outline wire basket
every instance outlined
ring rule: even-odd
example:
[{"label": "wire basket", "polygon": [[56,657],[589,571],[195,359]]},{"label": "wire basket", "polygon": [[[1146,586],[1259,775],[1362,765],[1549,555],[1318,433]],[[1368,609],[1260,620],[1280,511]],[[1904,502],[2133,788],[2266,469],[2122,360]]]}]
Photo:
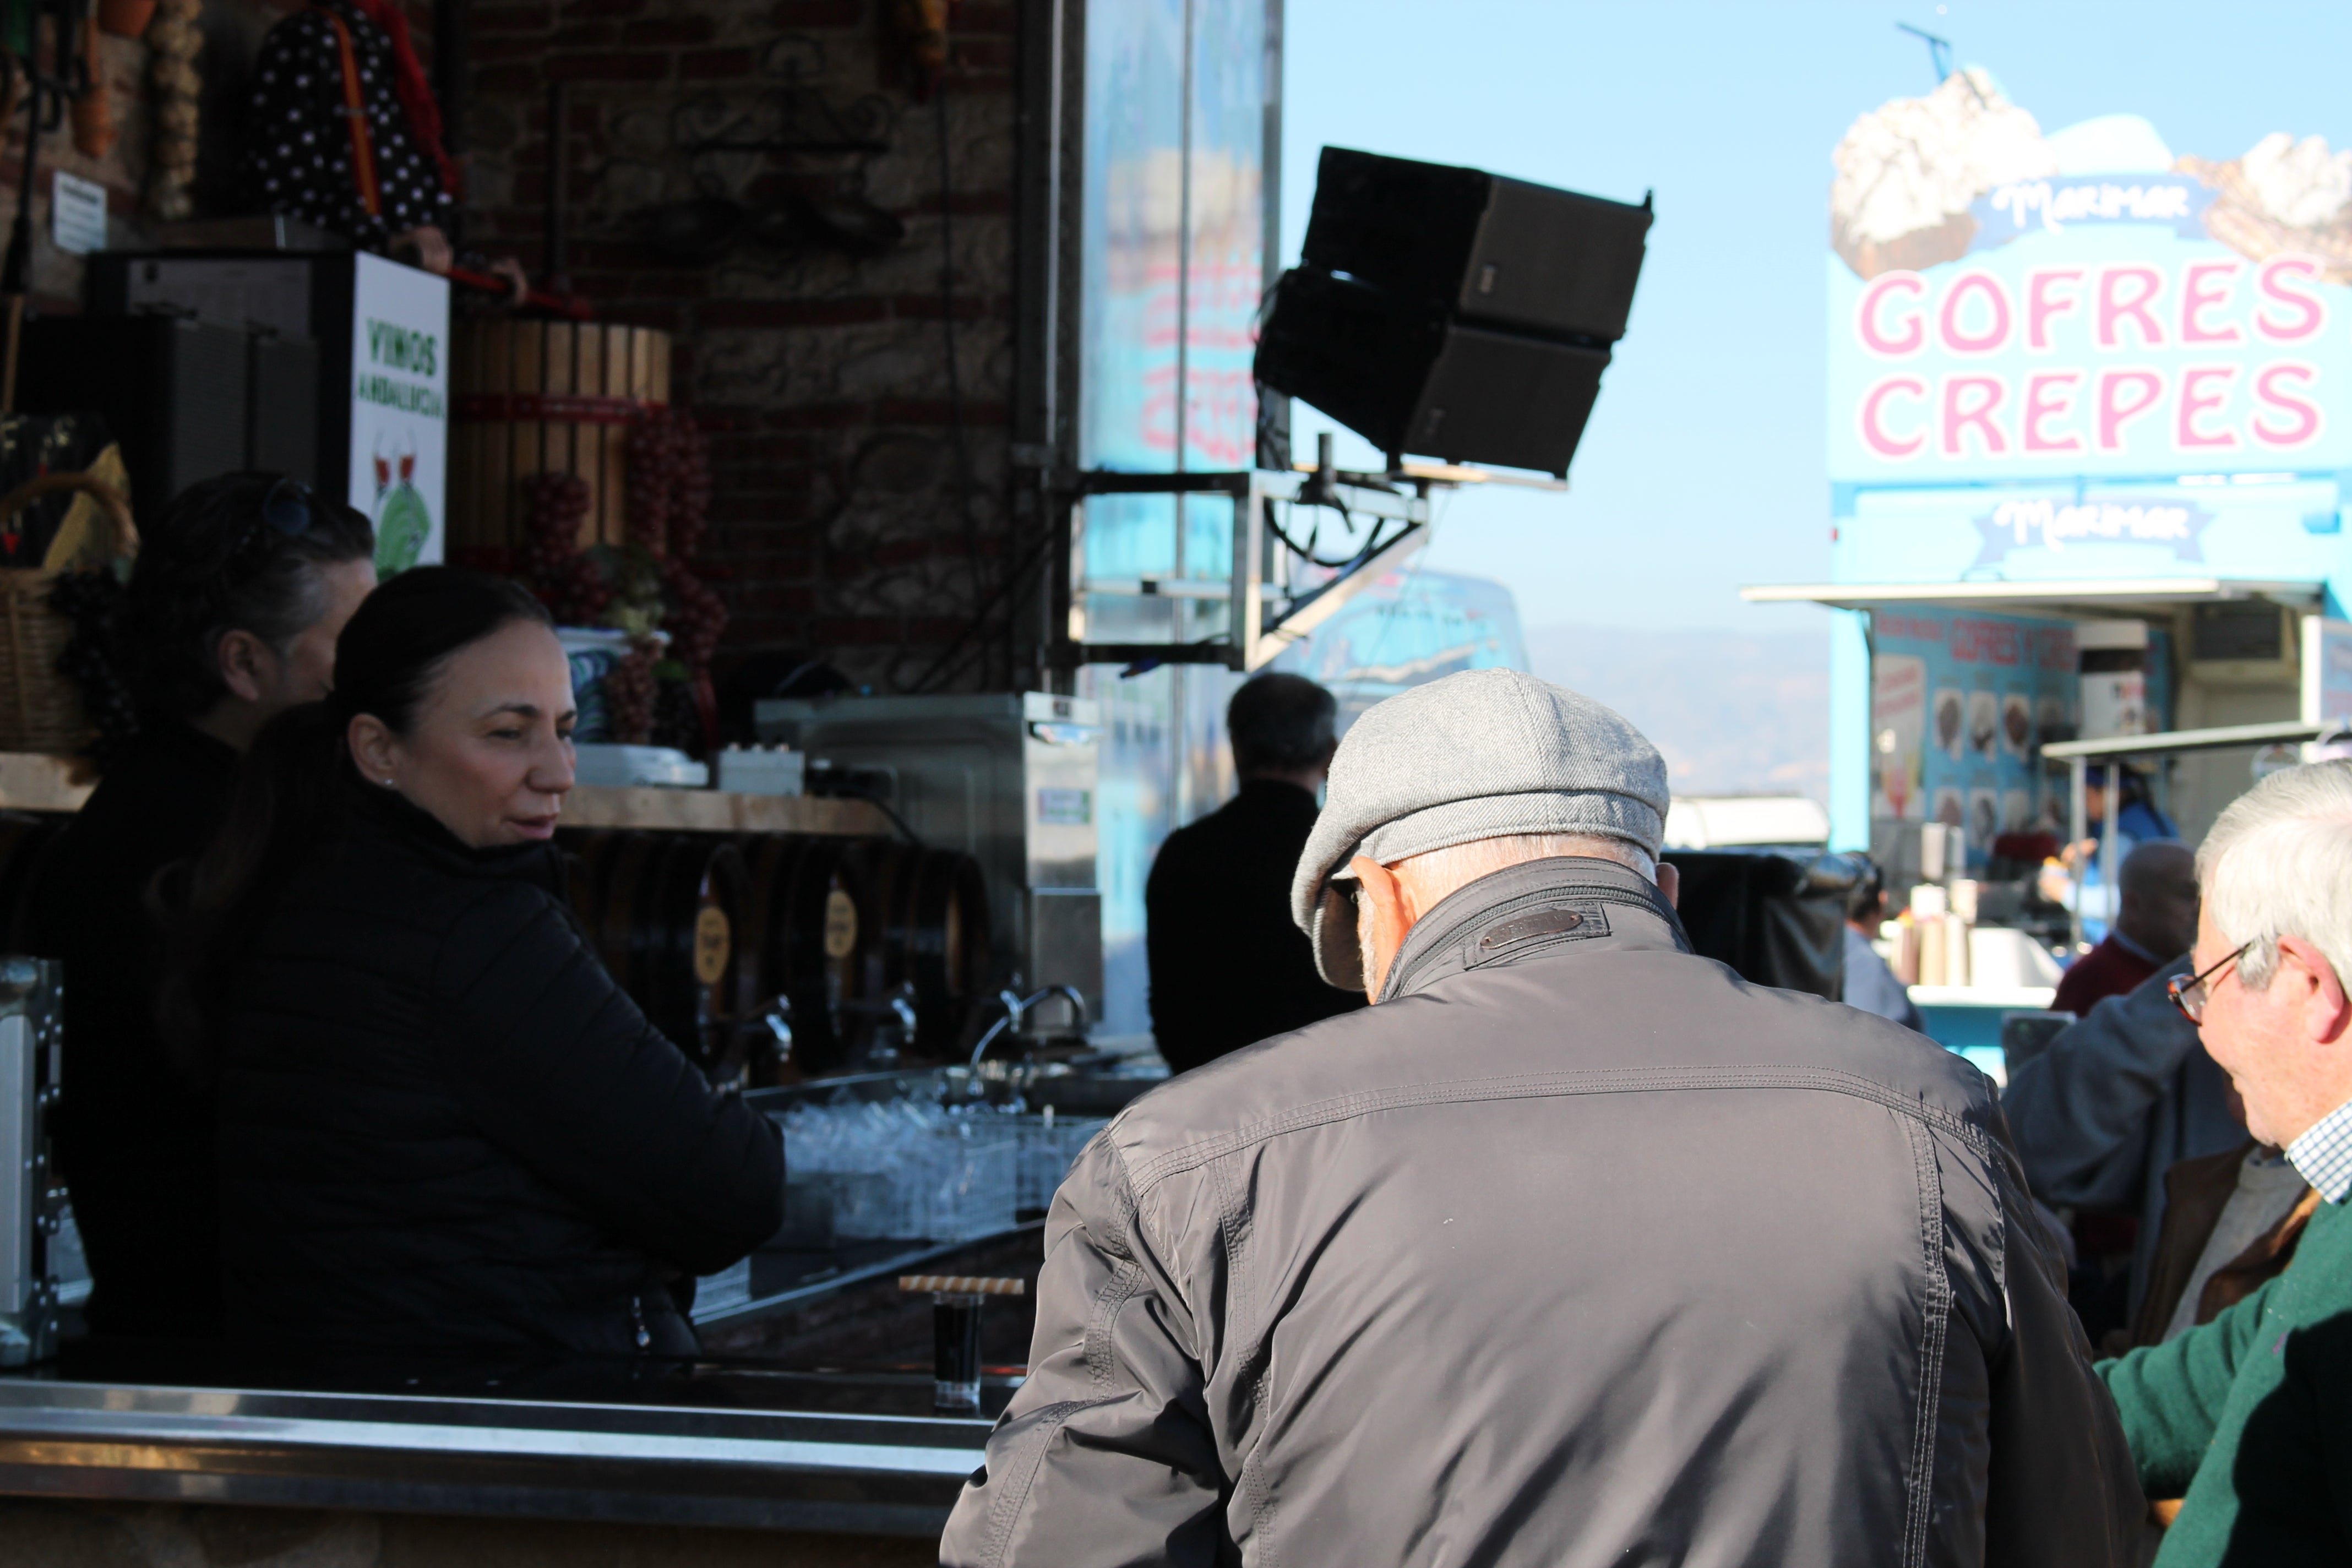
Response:
[{"label": "wire basket", "polygon": [[111,540],[90,539],[78,545],[62,534],[48,559],[60,564],[32,568],[0,568],[0,752],[32,752],[69,755],[85,749],[94,733],[79,688],[58,669],[59,658],[76,632],[72,620],[48,605],[51,589],[65,570],[101,569],[135,556],[140,540],[125,498],[115,489],[84,473],[45,474],[0,497],[0,524],[45,496],[70,489],[89,495],[111,527]]}]

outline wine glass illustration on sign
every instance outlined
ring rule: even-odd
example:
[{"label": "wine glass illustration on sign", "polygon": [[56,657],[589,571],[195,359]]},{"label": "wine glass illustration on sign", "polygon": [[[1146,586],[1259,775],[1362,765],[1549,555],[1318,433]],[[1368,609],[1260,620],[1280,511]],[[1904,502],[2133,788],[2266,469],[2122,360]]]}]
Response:
[{"label": "wine glass illustration on sign", "polygon": [[413,482],[417,460],[414,437],[407,432],[388,430],[378,433],[374,445],[373,471],[376,493],[374,513],[376,542],[375,563],[380,577],[390,577],[416,564],[432,531],[432,520],[428,506]]}]

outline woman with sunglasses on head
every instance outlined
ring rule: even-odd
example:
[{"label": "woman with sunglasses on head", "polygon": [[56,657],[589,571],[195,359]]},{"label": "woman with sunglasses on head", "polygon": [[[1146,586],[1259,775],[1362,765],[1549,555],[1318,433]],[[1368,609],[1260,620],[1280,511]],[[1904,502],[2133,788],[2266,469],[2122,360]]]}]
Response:
[{"label": "woman with sunglasses on head", "polygon": [[197,1339],[218,1332],[220,1315],[210,1103],[173,1070],[152,1023],[163,944],[147,897],[160,869],[199,854],[225,817],[239,756],[277,712],[322,696],[331,683],[335,637],[375,582],[372,528],[362,515],[272,473],[237,473],[202,481],[182,493],[143,539],[120,621],[127,679],[140,703],[140,728],[67,831],[42,886],[45,943],[65,962],[63,1094],[51,1121],[55,1158],[68,1185],[95,1284],[86,1315],[96,1332]]},{"label": "woman with sunglasses on head", "polygon": [[240,777],[226,825],[194,868],[173,921],[164,1015],[171,1033],[216,1075],[229,1333],[257,1347],[324,1355],[693,1354],[698,1348],[671,1286],[739,1260],[782,1226],[783,1160],[779,1131],[737,1097],[719,1093],[611,981],[567,907],[554,831],[574,773],[570,665],[539,602],[509,582],[461,569],[425,566],[392,579],[362,605],[339,637],[332,697],[282,714],[260,735]]}]

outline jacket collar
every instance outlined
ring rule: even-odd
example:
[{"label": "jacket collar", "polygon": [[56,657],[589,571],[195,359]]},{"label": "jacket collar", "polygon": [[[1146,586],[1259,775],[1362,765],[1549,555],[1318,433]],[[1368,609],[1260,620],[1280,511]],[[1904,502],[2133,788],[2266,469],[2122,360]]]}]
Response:
[{"label": "jacket collar", "polygon": [[478,879],[528,880],[561,895],[564,886],[562,852],[551,843],[529,843],[477,849],[461,842],[436,817],[394,791],[370,785],[347,770],[344,784],[351,817],[359,835],[377,839],[447,874]]},{"label": "jacket collar", "polygon": [[1392,963],[1381,996],[1383,1001],[1421,990],[1455,973],[1595,949],[1693,952],[1677,917],[1654,885],[1629,868],[1598,858],[1556,858],[1516,865],[1458,889],[1416,921]]}]

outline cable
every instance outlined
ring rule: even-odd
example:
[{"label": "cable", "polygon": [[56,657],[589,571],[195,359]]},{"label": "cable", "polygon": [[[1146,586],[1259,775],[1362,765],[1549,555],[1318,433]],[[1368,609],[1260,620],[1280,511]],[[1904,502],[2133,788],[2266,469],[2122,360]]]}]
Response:
[{"label": "cable", "polygon": [[1020,561],[1016,562],[1002,584],[979,607],[971,617],[925,673],[908,690],[916,694],[929,689],[932,680],[975,632],[980,629],[989,615],[1008,595],[1014,591],[1031,570],[1041,562],[1054,536],[1054,531],[1049,526],[1039,540]]},{"label": "cable", "polygon": [[[1315,566],[1333,570],[1342,570],[1360,564],[1393,542],[1413,525],[1407,521],[1394,536],[1381,537],[1389,520],[1376,520],[1367,541],[1354,554],[1343,559],[1327,559],[1313,553],[1318,535],[1311,535],[1305,546],[1298,543],[1275,519],[1274,503],[1268,500],[1265,523],[1269,532],[1291,552]],[[1339,511],[1352,528],[1356,525],[1352,513],[1335,503],[1324,503]]]},{"label": "cable", "polygon": [[942,79],[934,95],[939,147],[941,252],[940,286],[950,410],[950,442],[973,594],[978,596],[983,588],[978,522],[973,511],[971,469],[966,436],[956,329],[952,211],[953,203],[948,95]]}]

